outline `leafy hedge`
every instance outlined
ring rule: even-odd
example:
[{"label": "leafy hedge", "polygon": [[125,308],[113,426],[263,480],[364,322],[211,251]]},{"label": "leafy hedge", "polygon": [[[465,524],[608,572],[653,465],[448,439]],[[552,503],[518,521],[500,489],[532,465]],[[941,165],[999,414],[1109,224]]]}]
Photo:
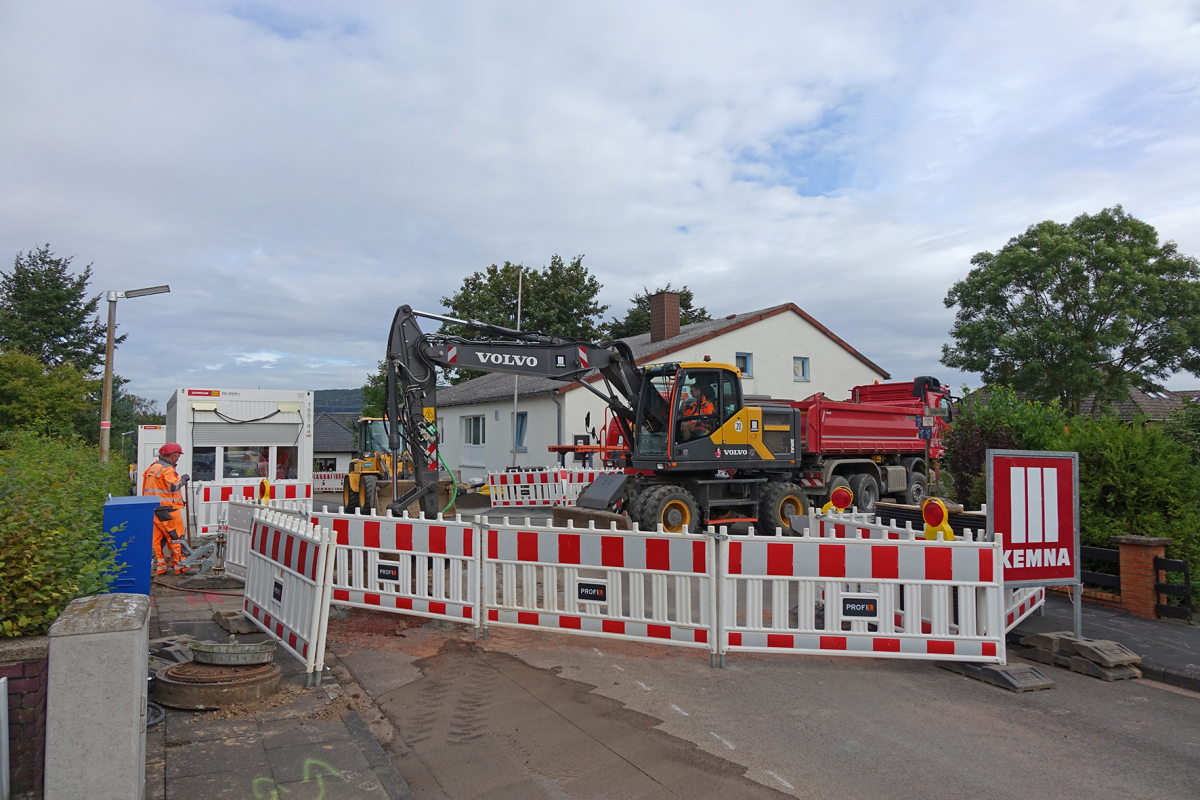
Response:
[{"label": "leafy hedge", "polygon": [[72,439],[42,438],[28,432],[0,434],[0,635],[10,637],[43,634],[70,600],[105,591],[121,565],[110,546],[111,536],[102,530],[103,504],[110,493],[116,496],[128,493],[128,471],[120,464],[99,465],[97,450]]}]

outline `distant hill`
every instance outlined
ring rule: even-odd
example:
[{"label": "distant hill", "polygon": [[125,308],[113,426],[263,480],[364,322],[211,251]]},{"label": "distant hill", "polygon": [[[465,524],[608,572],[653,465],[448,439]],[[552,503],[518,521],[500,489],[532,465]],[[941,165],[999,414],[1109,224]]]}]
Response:
[{"label": "distant hill", "polygon": [[314,396],[315,412],[346,412],[359,413],[362,406],[361,388],[348,389],[314,390]]}]

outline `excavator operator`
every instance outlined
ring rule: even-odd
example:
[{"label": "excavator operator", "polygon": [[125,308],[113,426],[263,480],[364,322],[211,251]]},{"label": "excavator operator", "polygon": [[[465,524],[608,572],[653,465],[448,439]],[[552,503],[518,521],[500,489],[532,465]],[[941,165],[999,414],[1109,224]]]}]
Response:
[{"label": "excavator operator", "polygon": [[[705,395],[699,383],[690,386],[690,397],[684,400],[682,407],[682,416],[686,419],[681,423],[682,439],[686,441],[700,437],[709,432],[707,429],[712,420],[705,420],[700,418],[709,417],[715,414],[715,406]],[[687,419],[693,417],[697,419]]]}]

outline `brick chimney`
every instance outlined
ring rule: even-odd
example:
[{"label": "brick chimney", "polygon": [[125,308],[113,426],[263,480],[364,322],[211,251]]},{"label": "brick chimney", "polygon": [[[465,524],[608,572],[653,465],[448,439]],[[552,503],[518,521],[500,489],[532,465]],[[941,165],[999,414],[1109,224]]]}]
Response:
[{"label": "brick chimney", "polygon": [[677,336],[680,330],[679,294],[672,292],[660,292],[649,297],[650,313],[650,326],[651,342],[657,342]]}]

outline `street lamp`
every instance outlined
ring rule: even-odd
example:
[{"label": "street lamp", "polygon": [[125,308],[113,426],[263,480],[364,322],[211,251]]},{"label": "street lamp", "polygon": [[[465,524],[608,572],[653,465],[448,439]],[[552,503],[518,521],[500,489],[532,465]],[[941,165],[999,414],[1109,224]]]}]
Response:
[{"label": "street lamp", "polygon": [[106,350],[100,430],[99,459],[101,463],[108,463],[109,457],[111,423],[114,340],[117,300],[121,298],[132,298],[170,292],[169,285],[161,285],[122,292],[108,291],[106,298],[109,303]]}]

